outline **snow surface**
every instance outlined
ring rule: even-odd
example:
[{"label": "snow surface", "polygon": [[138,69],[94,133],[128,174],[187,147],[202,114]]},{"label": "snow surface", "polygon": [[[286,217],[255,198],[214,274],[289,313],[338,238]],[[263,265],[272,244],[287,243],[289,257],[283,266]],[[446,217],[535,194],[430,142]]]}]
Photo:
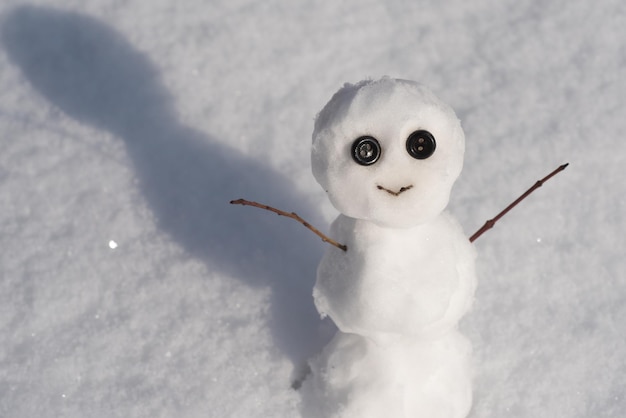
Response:
[{"label": "snow surface", "polygon": [[626,81],[626,6],[619,0],[530,1],[500,0],[407,2],[398,0],[324,2],[253,1],[41,0],[31,2],[4,0],[0,6],[0,248],[0,417],[297,417],[299,394],[290,387],[304,360],[321,349],[332,334],[332,325],[318,320],[310,293],[324,244],[297,223],[254,209],[229,206],[228,201],[241,196],[295,211],[324,230],[336,213],[311,175],[309,157],[314,114],[343,83],[383,75],[417,80],[431,87],[460,116],[466,136],[465,164],[448,206],[469,235],[535,181],[565,161],[571,164],[476,242],[479,285],[473,310],[461,322],[461,331],[472,340],[476,372],[472,417],[621,417],[626,406],[626,299],[624,146]]}]

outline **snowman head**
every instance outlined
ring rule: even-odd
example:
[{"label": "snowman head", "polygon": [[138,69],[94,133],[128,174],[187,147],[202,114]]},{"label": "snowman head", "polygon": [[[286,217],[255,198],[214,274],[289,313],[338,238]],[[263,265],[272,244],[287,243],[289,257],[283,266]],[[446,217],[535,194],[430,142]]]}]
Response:
[{"label": "snowman head", "polygon": [[327,192],[332,203],[340,212],[349,217],[371,221],[384,226],[407,228],[427,222],[439,214],[447,205],[451,189],[462,168],[464,149],[464,135],[455,112],[424,86],[415,82],[384,77],[379,80],[347,84],[337,92],[317,116],[314,129],[311,160],[314,177]]}]

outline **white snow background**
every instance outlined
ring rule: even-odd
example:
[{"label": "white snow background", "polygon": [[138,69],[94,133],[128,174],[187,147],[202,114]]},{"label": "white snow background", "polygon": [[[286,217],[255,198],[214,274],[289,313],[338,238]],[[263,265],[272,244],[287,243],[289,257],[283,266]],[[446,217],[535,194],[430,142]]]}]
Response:
[{"label": "white snow background", "polygon": [[472,417],[622,417],[626,408],[626,321],[625,200],[626,3],[620,0],[449,1],[351,0],[334,2],[269,0],[168,1],[164,0],[43,0],[30,2],[2,0],[0,18],[0,417],[298,417],[299,394],[290,387],[306,359],[321,349],[333,328],[318,319],[310,294],[324,243],[297,223],[260,210],[228,205],[230,199],[243,197],[295,211],[324,231],[336,214],[310,173],[309,152],[313,118],[342,83],[386,75],[423,81],[458,112],[467,136],[465,167],[452,193],[449,210],[460,220],[468,236],[541,177],[566,161],[571,165],[528,198],[477,241],[479,286],[473,310],[460,325],[473,344],[476,375]]}]

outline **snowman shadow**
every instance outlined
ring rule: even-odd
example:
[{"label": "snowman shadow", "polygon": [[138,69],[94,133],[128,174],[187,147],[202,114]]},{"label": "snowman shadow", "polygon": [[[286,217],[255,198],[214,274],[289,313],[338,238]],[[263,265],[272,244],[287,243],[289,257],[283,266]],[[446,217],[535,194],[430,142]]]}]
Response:
[{"label": "snowman shadow", "polygon": [[287,178],[260,161],[243,155],[206,134],[182,125],[177,119],[172,99],[160,81],[158,71],[146,56],[132,47],[121,35],[97,20],[80,14],[33,6],[19,6],[4,15],[1,24],[2,42],[9,57],[35,88],[52,103],[77,120],[111,132],[124,140],[143,194],[155,216],[158,226],[182,246],[189,255],[201,259],[208,268],[243,280],[249,286],[271,288],[271,329],[277,347],[295,363],[299,364],[324,344],[317,335],[320,321],[312,302],[311,293],[317,263],[321,255],[322,245],[300,226],[263,211],[229,205],[229,200],[241,197],[260,201],[291,210],[314,222],[318,219],[307,200]]}]

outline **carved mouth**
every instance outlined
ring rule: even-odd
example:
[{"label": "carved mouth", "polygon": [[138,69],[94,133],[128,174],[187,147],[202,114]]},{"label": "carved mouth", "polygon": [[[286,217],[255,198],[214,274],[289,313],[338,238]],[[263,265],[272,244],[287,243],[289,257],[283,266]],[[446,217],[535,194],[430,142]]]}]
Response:
[{"label": "carved mouth", "polygon": [[412,188],[414,186],[412,185],[402,187],[397,191],[390,190],[382,186],[378,185],[377,184],[377,187],[379,190],[383,190],[388,193],[394,196],[398,196],[402,193]]}]

